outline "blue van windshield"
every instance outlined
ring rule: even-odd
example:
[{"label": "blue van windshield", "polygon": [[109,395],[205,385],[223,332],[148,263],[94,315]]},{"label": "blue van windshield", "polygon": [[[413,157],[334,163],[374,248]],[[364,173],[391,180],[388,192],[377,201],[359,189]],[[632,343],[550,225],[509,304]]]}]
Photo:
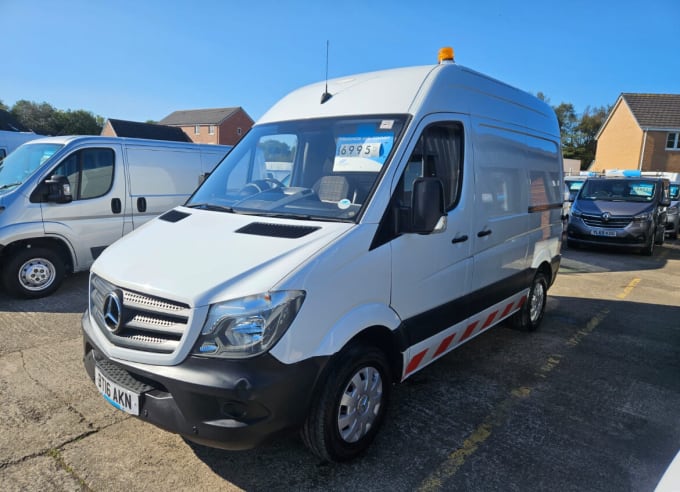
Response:
[{"label": "blue van windshield", "polygon": [[676,184],[671,184],[670,187],[670,196],[672,200],[678,200],[680,197],[680,185]]},{"label": "blue van windshield", "polygon": [[596,200],[615,201],[638,202],[648,202],[652,201],[655,195],[656,183],[652,181],[639,180],[627,178],[620,179],[589,179],[584,183],[579,196],[579,200]]},{"label": "blue van windshield", "polygon": [[8,155],[0,164],[0,193],[8,191],[20,185],[29,177],[47,160],[64,145],[60,144],[38,144],[28,143],[20,146]]},{"label": "blue van windshield", "polygon": [[189,200],[186,206],[247,214],[291,218],[354,221],[367,201],[380,174],[397,144],[406,120],[405,116],[373,116],[314,119],[255,126],[233,149]]}]

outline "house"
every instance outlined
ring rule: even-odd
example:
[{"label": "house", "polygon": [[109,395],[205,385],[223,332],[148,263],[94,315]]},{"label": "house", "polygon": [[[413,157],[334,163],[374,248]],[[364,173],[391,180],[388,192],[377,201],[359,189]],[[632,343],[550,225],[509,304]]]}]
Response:
[{"label": "house", "polygon": [[105,136],[109,136],[126,137],[187,142],[193,142],[180,128],[157,124],[143,123],[138,122],[114,119],[108,119],[104,125],[100,135]]},{"label": "house", "polygon": [[160,124],[181,128],[195,143],[207,143],[227,145],[235,145],[246,132],[251,128],[254,123],[253,119],[240,107],[224,108],[175,111],[161,120]]},{"label": "house", "polygon": [[595,159],[589,170],[598,171],[610,169],[630,169],[648,171],[680,172],[680,94],[648,94],[622,93],[617,100],[604,123],[596,135],[597,145]]}]

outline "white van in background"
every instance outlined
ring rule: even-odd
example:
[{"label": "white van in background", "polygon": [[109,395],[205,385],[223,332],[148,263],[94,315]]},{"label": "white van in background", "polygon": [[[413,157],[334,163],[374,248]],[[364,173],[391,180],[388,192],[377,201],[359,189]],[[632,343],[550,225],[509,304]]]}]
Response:
[{"label": "white van in background", "polygon": [[66,136],[41,138],[24,144],[11,153],[0,165],[0,275],[6,291],[12,295],[27,297],[43,297],[57,289],[66,273],[87,270],[98,255],[113,242],[155,216],[184,202],[198,186],[201,176],[209,173],[232,147],[224,146],[100,136]]},{"label": "white van in background", "polygon": [[283,430],[299,429],[308,448],[325,460],[342,461],[355,457],[369,446],[384,418],[392,386],[507,318],[518,328],[536,330],[543,317],[548,292],[560,265],[563,188],[560,134],[554,110],[531,95],[454,63],[451,50],[443,50],[440,64],[360,74],[303,87],[273,105],[184,205],[171,210],[107,248],[91,267],[88,311],[82,317],[85,368],[104,398],[119,409],[199,443],[229,449],[251,448]]},{"label": "white van in background", "polygon": [[39,135],[32,132],[23,132],[0,130],[0,162],[11,152],[23,143],[42,137],[42,135]]}]

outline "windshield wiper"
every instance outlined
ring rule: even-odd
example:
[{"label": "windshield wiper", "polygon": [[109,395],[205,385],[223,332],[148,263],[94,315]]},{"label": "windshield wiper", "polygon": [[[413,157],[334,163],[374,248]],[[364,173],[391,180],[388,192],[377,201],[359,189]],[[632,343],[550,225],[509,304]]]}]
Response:
[{"label": "windshield wiper", "polygon": [[196,208],[205,210],[220,211],[230,213],[234,213],[233,208],[227,206],[223,206],[209,203],[200,203],[196,204],[187,205],[188,208]]},{"label": "windshield wiper", "polygon": [[295,213],[284,213],[266,212],[262,212],[257,214],[265,217],[284,218],[290,219],[309,220],[315,221],[334,222],[352,222],[352,219],[345,218],[331,217],[322,216],[305,214]]},{"label": "windshield wiper", "polygon": [[17,183],[13,183],[2,185],[0,185],[0,190],[5,189],[12,187],[21,185],[23,183],[21,182],[15,182]]}]

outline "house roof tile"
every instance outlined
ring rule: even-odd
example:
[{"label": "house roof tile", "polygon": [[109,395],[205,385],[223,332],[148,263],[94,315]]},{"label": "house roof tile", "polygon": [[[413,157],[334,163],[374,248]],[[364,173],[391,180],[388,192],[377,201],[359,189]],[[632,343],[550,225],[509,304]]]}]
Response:
[{"label": "house roof tile", "polygon": [[629,107],[641,128],[680,128],[680,94],[653,94],[623,93],[621,96]]},{"label": "house roof tile", "polygon": [[185,110],[175,111],[161,120],[160,123],[166,125],[175,125],[184,126],[201,124],[205,125],[210,124],[218,125],[241,109],[240,107],[233,107],[229,108],[202,109],[194,110]]},{"label": "house roof tile", "polygon": [[122,137],[143,138],[148,139],[187,142],[191,142],[190,137],[179,128],[157,124],[143,123],[131,121],[112,119],[107,119],[117,136]]}]

